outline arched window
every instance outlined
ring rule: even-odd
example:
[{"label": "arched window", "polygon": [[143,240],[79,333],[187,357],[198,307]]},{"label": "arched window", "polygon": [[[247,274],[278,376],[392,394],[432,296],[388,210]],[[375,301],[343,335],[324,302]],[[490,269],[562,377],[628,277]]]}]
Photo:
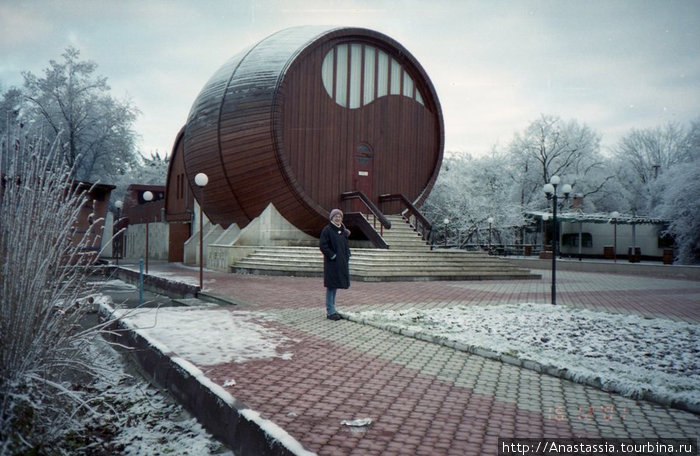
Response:
[{"label": "arched window", "polygon": [[365,143],[361,143],[357,148],[357,152],[361,154],[364,154],[370,156],[372,155],[372,151],[371,147],[367,144]]},{"label": "arched window", "polygon": [[327,93],[338,105],[354,109],[366,105],[378,98],[388,95],[403,95],[424,105],[423,98],[409,73],[402,67],[400,63],[385,52],[373,46],[359,43],[338,44],[327,53],[323,60],[321,69],[323,85]]}]

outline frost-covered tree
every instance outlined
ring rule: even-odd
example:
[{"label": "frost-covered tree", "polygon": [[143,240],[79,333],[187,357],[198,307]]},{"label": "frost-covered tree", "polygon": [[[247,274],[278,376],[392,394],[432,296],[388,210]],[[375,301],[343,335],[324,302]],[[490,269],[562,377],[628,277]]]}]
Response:
[{"label": "frost-covered tree", "polygon": [[106,78],[96,74],[97,64],[92,61],[80,60],[80,51],[70,46],[62,55],[63,62],[51,61],[42,78],[28,72],[23,72],[25,96],[29,101],[32,119],[41,124],[46,135],[61,135],[60,151],[64,154],[67,164],[73,168],[78,180],[110,182],[136,161],[135,136],[132,126],[139,111],[129,102],[116,100],[109,94],[110,90]]},{"label": "frost-covered tree", "polygon": [[612,173],[606,172],[605,161],[600,151],[600,135],[585,125],[581,125],[576,120],[565,121],[558,116],[544,115],[534,121],[522,132],[516,133],[508,148],[509,156],[513,169],[513,184],[520,188],[521,203],[523,208],[543,208],[548,203],[542,195],[542,186],[548,182],[553,175],[558,175],[563,181],[572,185],[574,192],[582,194],[585,198],[591,198],[602,191],[608,181],[612,179]]},{"label": "frost-covered tree", "polygon": [[82,239],[74,230],[86,195],[73,182],[73,174],[56,142],[7,134],[0,141],[0,448],[0,454],[61,454],[49,449],[56,439],[72,431],[71,420],[76,412],[91,407],[81,397],[82,393],[70,387],[69,381],[96,370],[96,366],[85,360],[84,353],[98,328],[84,329],[80,323],[90,307],[86,277],[80,261],[83,244],[91,237],[89,232]]},{"label": "frost-covered tree", "polygon": [[700,132],[700,118],[692,123],[689,133],[685,137],[684,143],[686,147],[680,162],[671,165],[658,178],[653,181],[653,190],[657,195],[656,199],[659,203],[654,207],[654,212],[661,217],[671,221],[667,231],[674,237],[677,248],[676,260],[680,263],[689,264],[700,262],[700,197]]},{"label": "frost-covered tree", "polygon": [[625,206],[618,208],[625,212],[645,214],[652,214],[659,203],[658,197],[659,192],[657,179],[677,164],[686,162],[691,159],[688,133],[680,126],[669,122],[666,126],[646,129],[634,129],[629,134],[622,138],[613,151],[616,164],[619,186],[617,194],[618,200]]},{"label": "frost-covered tree", "polygon": [[129,185],[134,184],[165,185],[166,183],[170,157],[156,152],[151,154],[150,157],[140,156],[137,162],[129,166],[124,173],[115,178],[113,184],[117,187],[112,193],[112,201],[123,200]]},{"label": "frost-covered tree", "polygon": [[22,125],[22,107],[24,102],[24,98],[21,89],[14,87],[3,92],[0,101],[0,137],[4,137],[8,133],[11,126]]},{"label": "frost-covered tree", "polygon": [[[433,225],[436,242],[444,242],[445,232],[450,243],[460,240],[462,244],[471,243],[484,243],[489,226],[487,219],[493,218],[494,243],[510,243],[515,242],[516,231],[512,228],[521,226],[523,219],[516,191],[508,171],[510,166],[507,157],[494,151],[488,156],[476,159],[467,154],[445,158],[437,181],[422,209]],[[448,219],[449,223],[445,226],[444,219]]]},{"label": "frost-covered tree", "polygon": [[152,152],[149,157],[143,156],[141,160],[141,166],[136,170],[135,180],[141,183],[156,185],[165,185],[170,161],[170,157],[164,154],[162,155],[157,152]]}]

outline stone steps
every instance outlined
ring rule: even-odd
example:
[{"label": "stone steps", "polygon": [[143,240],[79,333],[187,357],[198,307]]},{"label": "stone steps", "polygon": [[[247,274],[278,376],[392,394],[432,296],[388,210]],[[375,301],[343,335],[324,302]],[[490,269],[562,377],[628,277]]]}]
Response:
[{"label": "stone steps", "polygon": [[[368,281],[449,280],[525,279],[539,278],[501,258],[489,256],[483,253],[443,250],[429,251],[403,250],[361,249],[353,249],[350,264],[351,277],[355,280]],[[322,276],[323,268],[323,256],[317,247],[260,247],[253,253],[231,265],[231,272],[269,275],[314,276]]]},{"label": "stone steps", "polygon": [[389,246],[389,249],[408,250],[430,250],[430,247],[403,217],[399,215],[387,216],[392,224],[392,228],[383,231],[383,237],[385,241]]},{"label": "stone steps", "polygon": [[[353,248],[350,263],[350,273],[353,280],[368,281],[458,280],[537,279],[541,276],[531,274],[528,270],[516,267],[505,259],[490,256],[483,252],[468,252],[457,250],[433,250],[402,216],[389,216],[393,228],[383,230],[383,237],[389,247],[388,249]],[[323,255],[317,247],[260,247],[253,253],[231,265],[231,272],[269,275],[312,276],[323,276]]]}]

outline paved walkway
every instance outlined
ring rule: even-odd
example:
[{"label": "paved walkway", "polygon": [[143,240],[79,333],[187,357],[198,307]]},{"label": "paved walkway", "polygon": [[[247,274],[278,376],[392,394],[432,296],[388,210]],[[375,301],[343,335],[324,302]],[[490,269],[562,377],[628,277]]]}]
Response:
[{"label": "paved walkway", "polygon": [[[543,374],[348,321],[331,322],[325,318],[324,289],[320,278],[271,277],[227,274],[205,271],[205,290],[239,303],[235,310],[262,310],[275,317],[272,326],[293,341],[285,350],[295,354],[290,361],[279,358],[201,368],[219,386],[234,377],[237,385],[225,387],[231,394],[286,430],[306,448],[321,455],[497,455],[499,437],[697,438],[700,434],[700,415],[624,397]],[[700,282],[562,271],[558,273],[558,304],[700,322]],[[460,304],[550,302],[550,272],[540,270],[543,280],[460,282],[353,283],[349,290],[338,290],[338,310],[421,308],[445,307]],[[199,270],[181,265],[151,262],[151,273],[196,283]],[[367,428],[355,429],[341,425],[341,420],[369,417],[374,422]]]}]

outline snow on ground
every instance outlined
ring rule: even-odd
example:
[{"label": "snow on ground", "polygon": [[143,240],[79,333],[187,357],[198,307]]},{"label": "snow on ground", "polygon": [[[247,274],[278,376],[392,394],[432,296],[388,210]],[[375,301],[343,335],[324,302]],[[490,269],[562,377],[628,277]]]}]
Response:
[{"label": "snow on ground", "polygon": [[[265,323],[273,320],[263,312],[235,311],[225,308],[206,307],[167,307],[112,310],[111,318],[119,318],[163,353],[167,354],[223,400],[233,404],[233,398],[228,392],[212,382],[194,365],[208,366],[224,363],[234,362],[239,363],[251,360],[278,357],[291,360],[292,354],[281,350],[283,346],[292,341]],[[294,454],[313,455],[304,449],[301,444],[276,424],[262,417],[258,411],[243,408],[241,415],[258,426],[269,436],[279,442]],[[227,379],[223,386],[235,386],[235,379]],[[112,309],[110,299],[101,302],[107,309]],[[185,452],[184,454],[205,454],[207,453]]]},{"label": "snow on ground", "polygon": [[115,310],[114,318],[122,318],[150,340],[158,341],[159,347],[165,353],[172,352],[196,365],[207,366],[232,362],[240,363],[250,360],[277,357],[291,360],[292,354],[281,349],[290,340],[264,324],[272,319],[261,312],[234,311],[224,308],[200,307],[162,307],[158,308],[131,310]]},{"label": "snow on ground", "polygon": [[[164,271],[159,271],[151,269],[148,273],[148,275],[174,282],[182,283],[194,286],[199,286],[199,278],[185,274],[178,274],[174,272]],[[127,264],[125,265],[120,265],[121,269],[129,270],[133,272],[140,273],[140,269],[139,265],[133,265]],[[181,263],[180,267],[186,270],[195,271],[199,271],[199,267],[183,265]],[[209,279],[205,277],[204,284],[211,284],[216,282],[216,279]],[[204,270],[205,274],[208,271],[213,272],[205,268]]]},{"label": "snow on ground", "polygon": [[89,388],[98,395],[89,402],[94,412],[87,414],[82,418],[83,430],[79,433],[84,436],[88,445],[84,454],[106,454],[141,455],[148,454],[233,455],[233,453],[212,437],[202,426],[168,395],[158,390],[134,372],[133,367],[124,361],[121,355],[100,337],[96,337],[96,342],[91,348],[91,354],[95,363],[108,370],[93,382]]},{"label": "snow on ground", "polygon": [[518,304],[458,307],[423,310],[418,309],[353,312],[343,312],[354,320],[398,331],[413,332],[498,353],[561,369],[566,369],[574,380],[595,384],[631,397],[654,397],[691,404],[696,410],[700,405],[700,325],[658,318],[648,318],[572,308],[568,306],[526,303]]},{"label": "snow on ground", "polygon": [[137,290],[137,287],[135,285],[129,284],[119,279],[111,279],[109,280],[104,280],[87,282],[88,287],[89,286],[103,289],[104,288],[111,287],[120,289],[125,290]]}]

